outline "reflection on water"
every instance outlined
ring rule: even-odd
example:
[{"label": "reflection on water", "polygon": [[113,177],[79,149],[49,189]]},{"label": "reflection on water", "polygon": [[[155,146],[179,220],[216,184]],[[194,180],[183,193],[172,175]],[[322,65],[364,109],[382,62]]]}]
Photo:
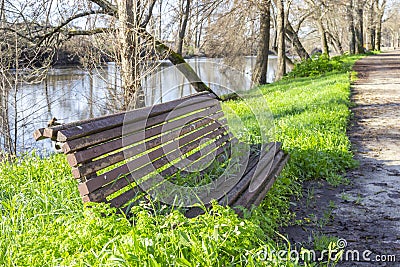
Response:
[{"label": "reflection on water", "polygon": [[[17,94],[18,141],[20,152],[35,148],[41,150],[52,151],[52,144],[49,140],[35,142],[32,137],[34,130],[45,126],[52,117],[64,122],[76,121],[116,112],[122,106],[120,82],[118,71],[114,63],[108,63],[105,67],[88,72],[78,68],[59,68],[51,70],[46,80],[39,84],[32,85],[26,84],[20,87]],[[256,59],[252,57],[246,57],[244,71],[237,71],[223,65],[221,59],[209,59],[201,58],[187,60],[204,82],[219,94],[229,93],[232,89],[238,91],[250,89],[251,85],[250,79],[252,66]],[[157,103],[165,102],[195,93],[194,89],[188,84],[186,79],[177,69],[166,62],[162,62],[157,72],[142,81],[145,94],[145,102],[147,106]],[[272,58],[269,63],[268,82],[273,80],[276,67],[276,58]]]}]

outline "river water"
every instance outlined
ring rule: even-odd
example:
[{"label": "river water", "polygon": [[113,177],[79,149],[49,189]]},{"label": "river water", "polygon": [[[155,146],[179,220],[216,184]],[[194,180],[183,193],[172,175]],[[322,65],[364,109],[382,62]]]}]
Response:
[{"label": "river water", "polygon": [[[116,112],[121,105],[121,91],[118,71],[114,63],[109,63],[91,72],[76,67],[51,69],[46,79],[41,84],[24,84],[19,87],[17,95],[17,134],[18,152],[28,151],[35,149],[48,152],[53,151],[51,142],[47,140],[35,142],[32,136],[35,129],[45,127],[48,121],[54,117],[63,122],[70,122],[108,114]],[[196,58],[187,60],[204,82],[218,94],[222,94],[232,91],[248,90],[251,86],[251,69],[255,62],[255,57],[246,57],[243,61],[244,70],[238,70],[225,66],[221,59]],[[145,105],[147,106],[176,99],[195,93],[180,72],[168,62],[162,62],[155,72],[142,80],[145,94]],[[276,69],[276,57],[270,57],[268,72],[268,81],[273,82]]]}]

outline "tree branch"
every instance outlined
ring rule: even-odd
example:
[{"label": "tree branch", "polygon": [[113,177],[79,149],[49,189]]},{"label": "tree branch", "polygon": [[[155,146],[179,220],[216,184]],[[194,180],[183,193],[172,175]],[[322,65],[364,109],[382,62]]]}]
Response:
[{"label": "tree branch", "polygon": [[66,33],[67,36],[70,37],[75,36],[92,35],[102,33],[106,33],[112,31],[113,31],[113,29],[107,28],[95,28],[97,29],[87,30],[71,30]]},{"label": "tree branch", "polygon": [[60,30],[71,22],[79,18],[80,18],[91,15],[98,14],[102,14],[111,15],[111,14],[102,10],[91,10],[89,11],[88,11],[76,14],[74,16],[70,17],[52,30],[41,36],[37,36],[36,39],[39,39],[38,45],[41,45],[44,41],[45,40],[50,37],[56,33],[62,31]]},{"label": "tree branch", "polygon": [[110,13],[114,16],[117,16],[117,7],[109,2],[105,0],[88,0],[96,4],[104,10],[105,12]]},{"label": "tree branch", "polygon": [[[188,81],[194,88],[198,92],[202,92],[207,91],[215,95],[219,100],[226,99],[225,97],[222,98],[212,91],[201,79],[193,69],[184,59],[181,54],[176,52],[160,41],[158,40],[152,35],[144,28],[139,28],[138,33],[144,38],[146,42],[150,43],[154,43],[157,52],[169,59],[173,65],[177,67],[180,72],[185,76]],[[229,99],[233,97],[233,95],[229,95]]]},{"label": "tree branch", "polygon": [[33,39],[28,37],[28,36],[21,34],[20,31],[18,31],[10,27],[11,28],[0,28],[0,31],[6,31],[16,34],[17,36],[22,38],[30,42],[31,42],[35,41]]},{"label": "tree branch", "polygon": [[149,7],[148,12],[142,23],[140,25],[141,28],[145,28],[149,22],[151,18],[153,11],[153,9],[157,0],[152,0],[152,2],[151,2]]}]

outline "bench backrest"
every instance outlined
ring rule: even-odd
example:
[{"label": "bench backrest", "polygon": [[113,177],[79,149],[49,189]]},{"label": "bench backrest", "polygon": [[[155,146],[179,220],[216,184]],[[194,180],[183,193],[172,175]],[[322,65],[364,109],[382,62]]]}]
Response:
[{"label": "bench backrest", "polygon": [[202,93],[169,102],[131,111],[49,128],[37,130],[34,135],[37,140],[48,137],[59,142],[63,142],[62,148],[72,169],[73,176],[80,181],[79,190],[84,202],[108,202],[114,207],[125,207],[144,195],[140,180],[154,173],[159,173],[163,176],[171,175],[199,162],[208,155],[213,157],[227,151],[232,137],[228,131],[227,122],[218,100],[212,94]]}]

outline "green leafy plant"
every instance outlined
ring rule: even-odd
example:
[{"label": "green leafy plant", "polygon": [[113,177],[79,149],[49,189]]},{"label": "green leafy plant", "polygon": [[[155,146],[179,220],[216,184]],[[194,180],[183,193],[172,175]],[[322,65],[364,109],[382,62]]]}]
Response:
[{"label": "green leafy plant", "polygon": [[330,58],[325,54],[315,54],[314,56],[306,60],[300,62],[296,64],[292,71],[287,75],[288,78],[303,77],[314,77],[330,72],[343,72],[350,71],[351,64],[347,64],[347,62],[343,61],[343,56],[337,56]]}]

